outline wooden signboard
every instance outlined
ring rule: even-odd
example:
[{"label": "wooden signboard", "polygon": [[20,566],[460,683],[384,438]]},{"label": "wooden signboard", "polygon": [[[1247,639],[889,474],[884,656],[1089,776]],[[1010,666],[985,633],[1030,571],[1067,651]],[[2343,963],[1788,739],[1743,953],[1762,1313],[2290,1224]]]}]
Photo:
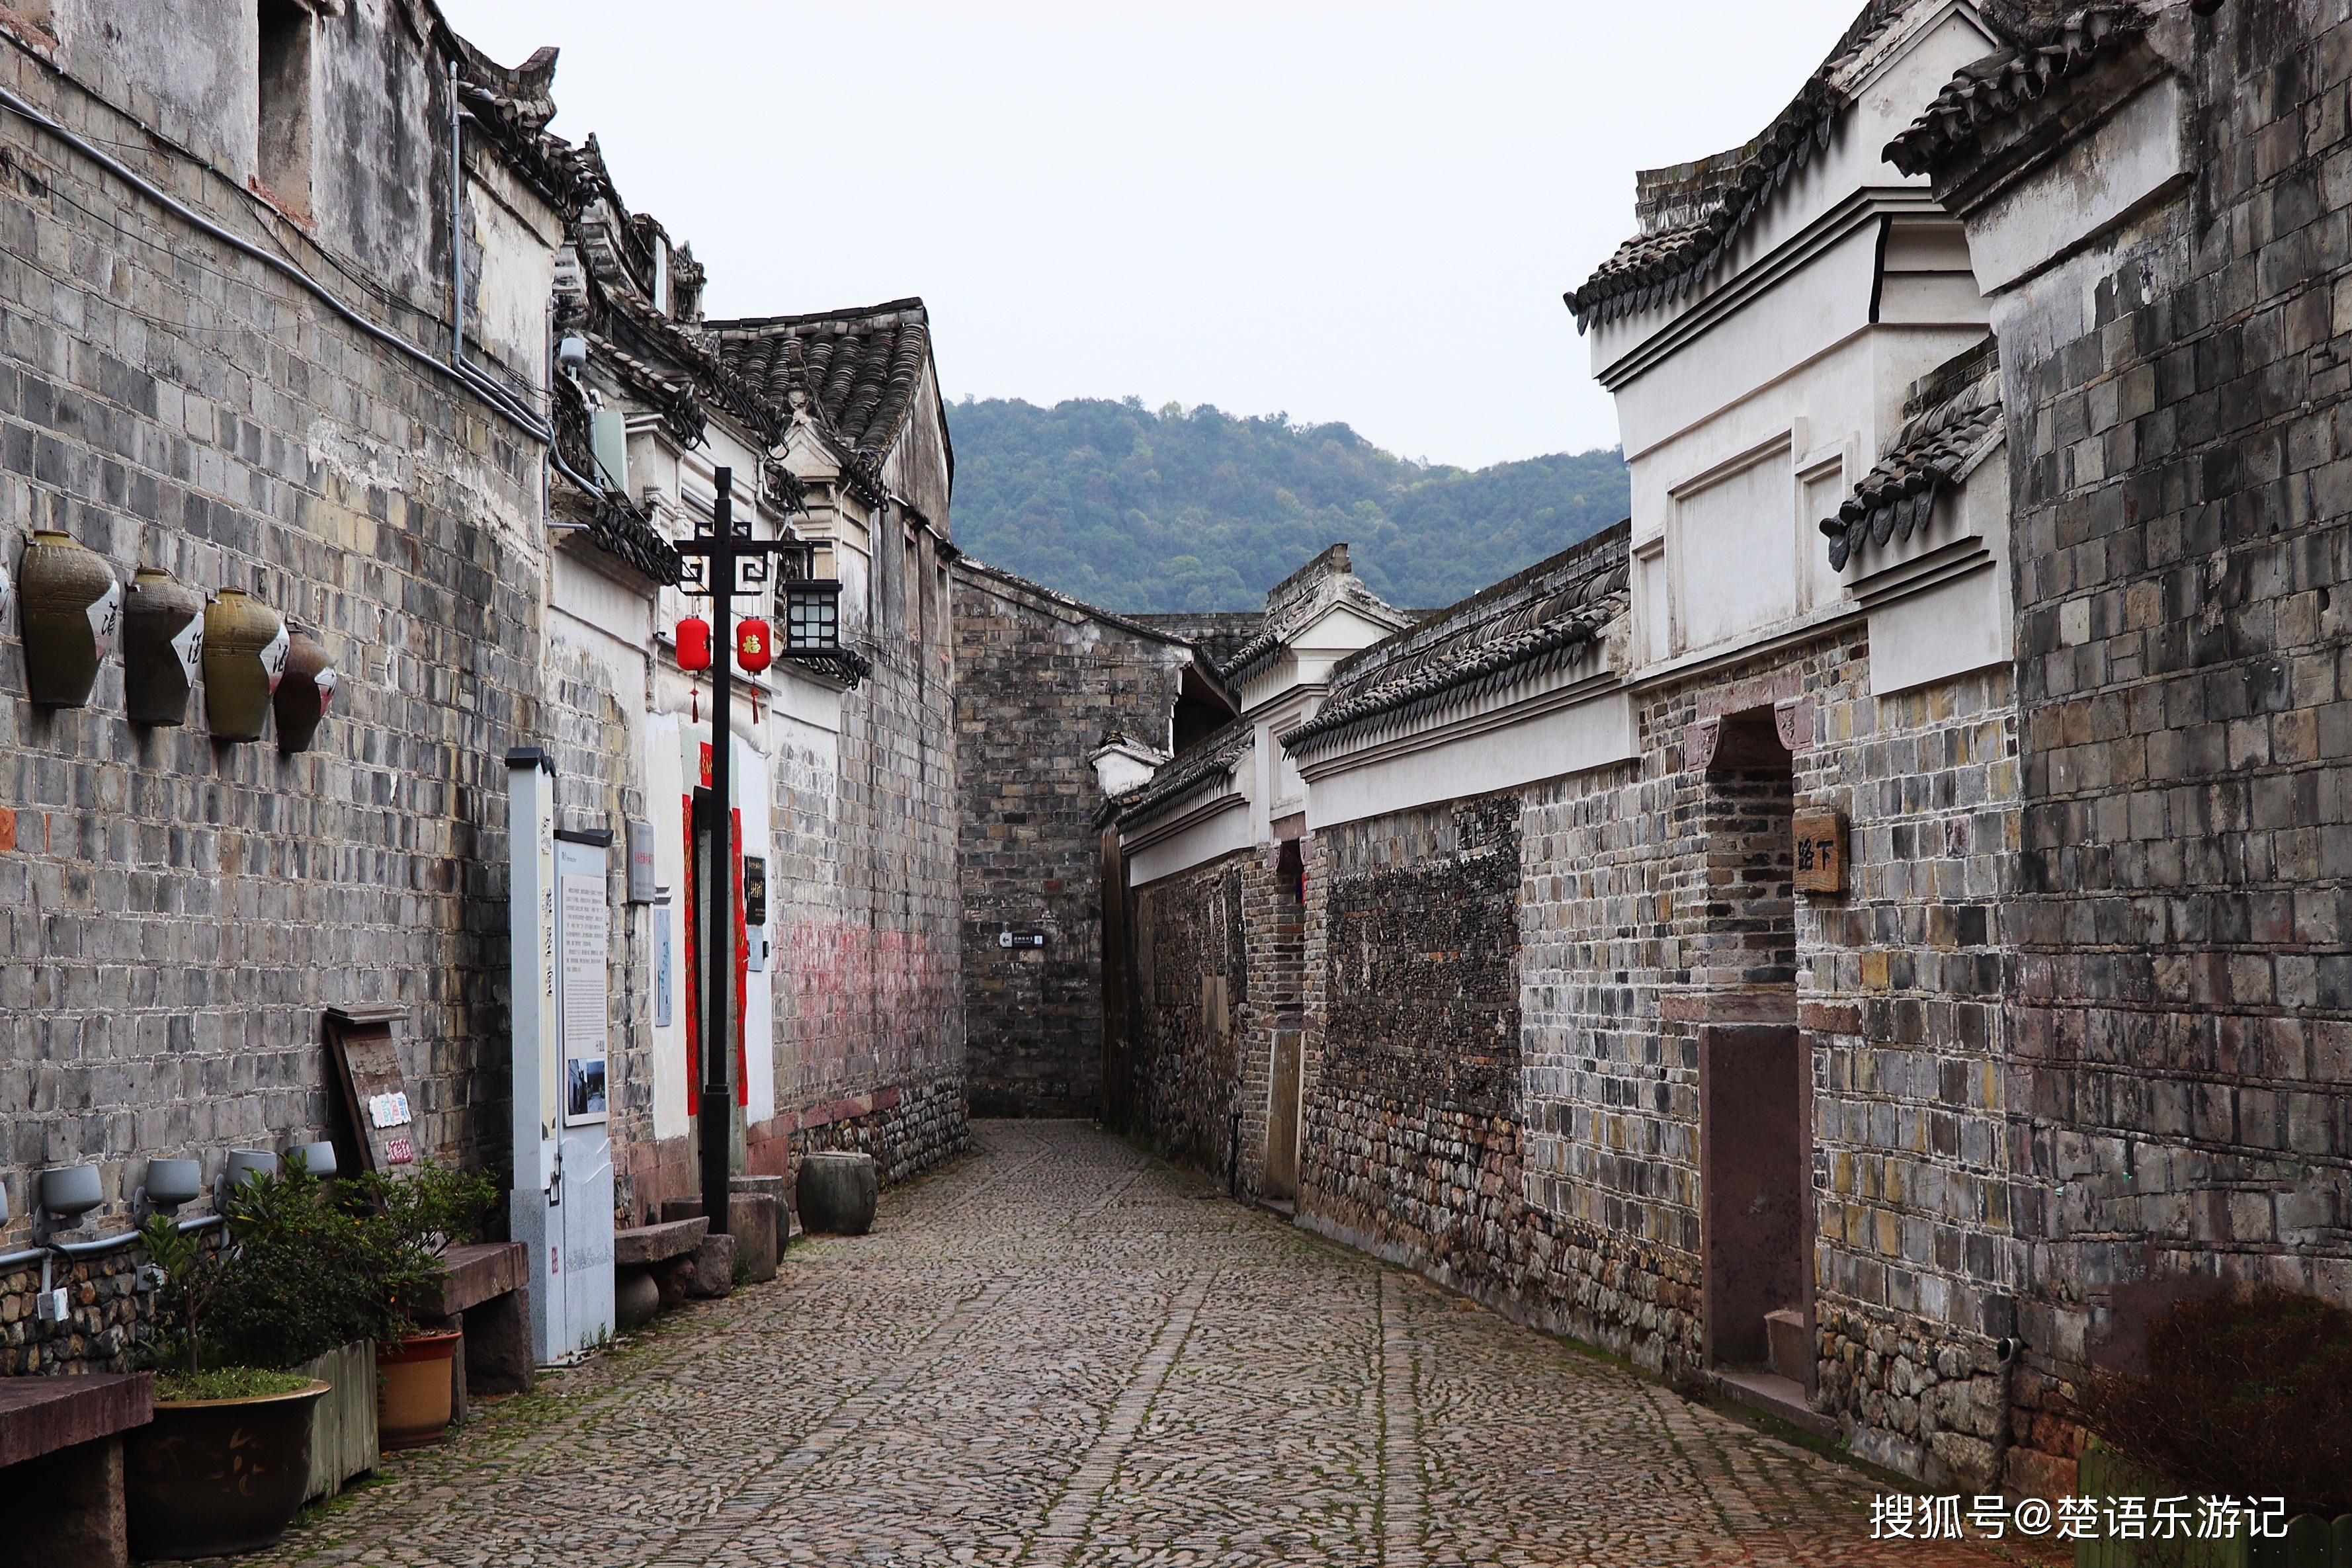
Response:
[{"label": "wooden signboard", "polygon": [[329,1042],[350,1124],[357,1133],[365,1170],[395,1172],[417,1160],[415,1110],[409,1098],[393,1040],[393,1026],[409,1017],[404,1007],[328,1009],[326,1021]]},{"label": "wooden signboard", "polygon": [[1806,810],[1794,813],[1793,827],[1795,862],[1794,888],[1801,893],[1840,894],[1846,890],[1847,852],[1847,828],[1842,814],[1833,810]]}]

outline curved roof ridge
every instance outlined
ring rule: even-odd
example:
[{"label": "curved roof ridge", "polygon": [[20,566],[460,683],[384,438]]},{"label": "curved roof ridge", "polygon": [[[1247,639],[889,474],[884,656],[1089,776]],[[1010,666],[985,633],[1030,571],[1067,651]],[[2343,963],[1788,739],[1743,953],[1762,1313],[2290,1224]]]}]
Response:
[{"label": "curved roof ridge", "polygon": [[1710,275],[1774,192],[1828,144],[1836,119],[1853,100],[1843,79],[1846,70],[1905,10],[1912,0],[1865,0],[1863,9],[1785,109],[1755,138],[1744,145],[1686,163],[1636,172],[1636,211],[1642,232],[1625,242],[1579,287],[1564,296],[1580,331],[1684,295]]}]

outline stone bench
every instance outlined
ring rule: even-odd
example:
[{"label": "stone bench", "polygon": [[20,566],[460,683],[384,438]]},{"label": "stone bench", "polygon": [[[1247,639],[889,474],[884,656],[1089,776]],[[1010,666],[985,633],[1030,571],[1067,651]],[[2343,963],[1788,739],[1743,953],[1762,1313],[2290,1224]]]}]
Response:
[{"label": "stone bench", "polygon": [[641,1325],[657,1312],[676,1306],[686,1298],[695,1270],[695,1262],[709,1228],[707,1218],[698,1217],[614,1230],[614,1251],[616,1326],[625,1331]]},{"label": "stone bench", "polygon": [[468,1398],[527,1392],[535,1385],[535,1369],[530,1320],[527,1249],[520,1242],[488,1242],[450,1247],[443,1255],[443,1271],[431,1283],[414,1313],[420,1328],[463,1332],[463,1358],[453,1361],[453,1417],[463,1420]]},{"label": "stone bench", "polygon": [[123,1432],[152,1419],[152,1376],[143,1374],[0,1377],[0,1564],[40,1563],[43,1568],[125,1568],[129,1561],[124,1506]]},{"label": "stone bench", "polygon": [[[772,1281],[777,1272],[783,1208],[782,1177],[738,1176],[730,1178],[729,1227],[726,1238],[705,1238],[705,1253],[698,1260],[698,1279],[693,1293],[703,1296],[724,1296],[731,1289],[736,1259],[743,1260],[751,1281]],[[664,1220],[677,1220],[703,1216],[703,1199],[695,1197],[666,1201],[661,1207]],[[731,1239],[733,1252],[721,1260],[713,1243]]]}]

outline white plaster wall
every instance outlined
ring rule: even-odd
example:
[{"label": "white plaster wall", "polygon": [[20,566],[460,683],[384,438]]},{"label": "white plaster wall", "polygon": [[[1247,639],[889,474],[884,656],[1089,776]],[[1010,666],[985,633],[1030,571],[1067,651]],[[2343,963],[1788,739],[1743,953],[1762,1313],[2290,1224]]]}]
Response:
[{"label": "white plaster wall", "polygon": [[[669,890],[671,1022],[666,1027],[653,1024],[653,1134],[656,1139],[682,1137],[690,1130],[691,1104],[686,1062],[684,945],[690,935],[684,926],[685,890],[688,876],[685,819],[687,796],[681,752],[680,720],[676,714],[649,715],[643,728],[647,809],[654,827],[656,882]],[[651,942],[648,922],[648,974],[660,955]],[[645,999],[647,1019],[656,1018],[651,996]]]},{"label": "white plaster wall", "polygon": [[1610,691],[1570,706],[1406,753],[1385,757],[1311,780],[1307,795],[1307,826],[1311,831],[1439,801],[1475,796],[1629,759],[1640,755],[1633,703],[1623,691]]},{"label": "white plaster wall", "polygon": [[1257,836],[1247,794],[1235,793],[1224,808],[1168,837],[1129,852],[1127,862],[1129,885],[1139,887],[1252,846]]},{"label": "white plaster wall", "polygon": [[1980,284],[1988,293],[2000,289],[2038,270],[2186,174],[2179,79],[2167,74],[2138,93],[2091,134],[2084,145],[2064,160],[2063,177],[2029,180],[1990,204],[1972,219],[1969,235]]},{"label": "white plaster wall", "polygon": [[[1829,144],[1772,195],[1710,277],[1682,298],[1592,328],[1590,332],[1593,371],[1597,376],[1684,315],[1696,309],[1860,188],[1927,190],[1926,179],[1905,176],[1880,155],[1887,141],[1906,127],[1959,68],[1998,47],[1998,42],[1967,5],[1957,1],[1924,16],[1915,30],[1883,40],[1849,84],[1858,101],[1841,118]],[[1759,361],[1759,372],[1769,374],[1785,369],[1788,361]],[[1725,388],[1733,396],[1752,387],[1752,379]],[[1630,455],[1636,443],[1629,430],[1625,445]],[[1691,156],[1704,156],[1716,150],[1692,149]]]},{"label": "white plaster wall", "polygon": [[2006,662],[2013,657],[2013,611],[2009,564],[2009,491],[2006,451],[1990,455],[1956,494],[1939,497],[1929,525],[1906,540],[1890,540],[1891,549],[1868,548],[1872,570],[1895,568],[1969,540],[1980,540],[1987,559],[1969,572],[1871,610],[1869,618],[1871,693],[1882,696]]}]

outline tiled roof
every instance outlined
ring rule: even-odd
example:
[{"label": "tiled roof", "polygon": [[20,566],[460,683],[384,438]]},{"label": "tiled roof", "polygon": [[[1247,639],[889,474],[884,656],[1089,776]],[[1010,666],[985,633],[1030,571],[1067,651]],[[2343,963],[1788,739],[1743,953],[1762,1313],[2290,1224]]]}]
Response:
[{"label": "tiled roof", "polygon": [[1835,78],[1902,9],[1908,0],[1869,0],[1837,46],[1767,130],[1744,146],[1684,165],[1637,174],[1637,210],[1643,232],[1624,243],[1583,285],[1563,296],[1582,329],[1679,297],[1706,277],[1771,194],[1828,142],[1835,120],[1851,99]]},{"label": "tiled roof", "polygon": [[1265,619],[1263,611],[1242,612],[1156,612],[1131,617],[1140,623],[1189,643],[1198,649],[1212,669],[1221,669],[1234,663],[1241,648],[1259,633]]},{"label": "tiled roof", "polygon": [[1828,539],[1832,569],[1843,571],[1853,554],[1869,544],[1883,548],[1893,538],[1906,538],[1928,521],[1937,495],[1946,486],[1961,482],[2005,438],[1996,340],[1989,339],[1916,382],[1906,404],[1906,419],[1890,452],[1865,475],[1835,516],[1818,525]]},{"label": "tiled roof", "polygon": [[1219,679],[1234,688],[1270,664],[1292,637],[1334,605],[1346,605],[1371,622],[1396,629],[1411,623],[1411,618],[1381,601],[1352,571],[1349,545],[1343,542],[1328,547],[1268,591],[1262,630],[1235,649],[1217,669]]},{"label": "tiled roof", "polygon": [[1301,757],[1372,730],[1390,727],[1531,675],[1583,660],[1600,630],[1624,610],[1628,590],[1630,523],[1620,523],[1346,660],[1334,670],[1329,697],[1314,718],[1281,737],[1286,749]]},{"label": "tiled roof", "polygon": [[1108,802],[1107,808],[1122,828],[1133,829],[1167,815],[1181,806],[1229,782],[1241,758],[1249,751],[1254,742],[1255,724],[1245,717],[1236,717],[1160,769],[1152,779]]},{"label": "tiled roof", "polygon": [[927,313],[920,298],[907,298],[866,308],[818,314],[706,322],[713,350],[724,364],[780,407],[790,406],[794,392],[802,392],[848,449],[878,457],[890,450],[912,408],[929,353]]},{"label": "tiled roof", "polygon": [[2042,22],[2024,22],[2025,38],[1960,69],[1913,124],[1886,145],[1884,157],[1904,172],[1916,175],[1979,137],[1991,122],[2013,115],[2116,46],[2144,32],[2152,17],[2127,0],[2101,0]]}]

